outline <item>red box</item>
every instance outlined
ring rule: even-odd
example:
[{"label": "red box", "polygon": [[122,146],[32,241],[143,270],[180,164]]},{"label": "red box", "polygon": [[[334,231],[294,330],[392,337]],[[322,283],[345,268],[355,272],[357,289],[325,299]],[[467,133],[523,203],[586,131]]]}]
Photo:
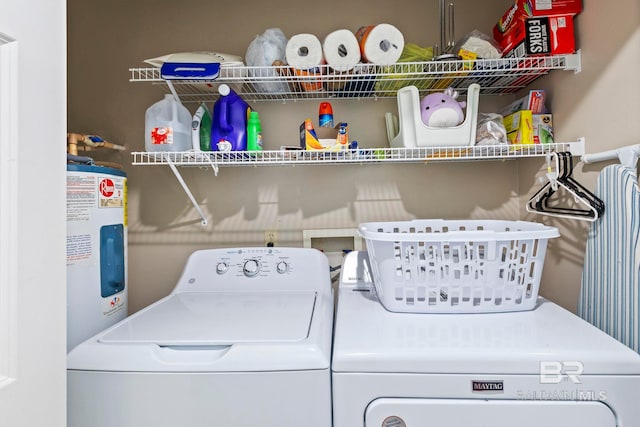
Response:
[{"label": "red box", "polygon": [[506,34],[516,26],[522,26],[524,22],[527,18],[543,16],[572,15],[580,13],[582,9],[582,4],[581,0],[516,0],[514,4],[502,17],[493,29],[493,34],[494,38],[499,44]]},{"label": "red box", "polygon": [[545,16],[529,18],[524,21],[510,30],[499,44],[504,57],[518,57],[548,55],[557,55],[574,53],[576,49],[573,19],[573,15],[564,15],[560,16]]}]

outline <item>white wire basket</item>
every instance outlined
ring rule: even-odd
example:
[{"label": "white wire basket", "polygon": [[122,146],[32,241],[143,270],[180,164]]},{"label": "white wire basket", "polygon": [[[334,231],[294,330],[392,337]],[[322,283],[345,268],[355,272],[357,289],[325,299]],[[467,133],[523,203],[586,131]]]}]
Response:
[{"label": "white wire basket", "polygon": [[479,313],[533,310],[537,299],[548,239],[559,237],[558,229],[534,222],[489,220],[443,220],[437,219],[394,222],[361,223],[358,230],[366,242],[376,293],[383,306],[393,312],[438,313]]}]

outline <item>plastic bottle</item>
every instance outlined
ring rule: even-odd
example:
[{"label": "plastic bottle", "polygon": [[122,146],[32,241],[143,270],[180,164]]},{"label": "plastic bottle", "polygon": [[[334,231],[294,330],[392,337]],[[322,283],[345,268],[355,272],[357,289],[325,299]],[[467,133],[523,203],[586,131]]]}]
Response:
[{"label": "plastic bottle", "polygon": [[211,125],[212,119],[208,109],[204,103],[202,103],[195,112],[192,119],[192,148],[196,151],[211,151],[210,136],[211,138]]},{"label": "plastic bottle", "polygon": [[250,106],[236,93],[226,84],[221,84],[218,89],[220,96],[214,104],[213,111],[211,131],[211,151],[243,151],[247,149],[247,134],[248,114],[251,110]]},{"label": "plastic bottle", "polygon": [[162,100],[155,103],[146,110],[145,119],[145,150],[150,151],[187,151],[192,148],[191,129],[192,116],[186,107],[185,107],[170,94],[167,94]]},{"label": "plastic bottle", "polygon": [[261,131],[261,125],[258,112],[256,111],[251,111],[249,117],[247,128],[247,151],[261,151],[263,148],[262,136]]},{"label": "plastic bottle", "polygon": [[319,108],[319,127],[328,127],[333,128],[333,116],[332,105],[328,102],[321,102]]}]

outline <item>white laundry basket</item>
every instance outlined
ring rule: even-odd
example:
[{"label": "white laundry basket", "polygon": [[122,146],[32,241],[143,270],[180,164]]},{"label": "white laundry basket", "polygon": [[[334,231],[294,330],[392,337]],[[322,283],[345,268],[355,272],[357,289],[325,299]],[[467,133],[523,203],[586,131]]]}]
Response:
[{"label": "white laundry basket", "polygon": [[534,308],[538,293],[548,239],[560,236],[557,228],[533,222],[489,220],[437,220],[366,223],[359,225],[359,232],[365,240],[372,271],[375,289],[381,302],[386,309],[393,312],[439,313],[468,313],[522,311]]}]

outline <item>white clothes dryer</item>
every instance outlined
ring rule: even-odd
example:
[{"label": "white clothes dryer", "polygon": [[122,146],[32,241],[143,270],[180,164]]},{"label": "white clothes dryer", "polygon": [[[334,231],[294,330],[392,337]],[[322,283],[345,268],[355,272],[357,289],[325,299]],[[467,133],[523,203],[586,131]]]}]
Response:
[{"label": "white clothes dryer", "polygon": [[534,310],[520,312],[475,314],[435,314],[395,313],[386,310],[376,297],[365,252],[352,252],[344,259],[336,315],[332,375],[334,427],[399,427],[431,425],[457,427],[463,426],[522,427],[628,427],[640,425],[640,355],[568,311],[540,297]]},{"label": "white clothes dryer", "polygon": [[330,361],[332,340],[333,304],[329,266],[325,255],[314,249],[288,248],[246,248],[242,249],[216,249],[197,251],[190,256],[179,281],[171,294],[82,343],[68,354],[68,427],[141,427],[268,426],[289,427],[300,426],[331,427]]}]

